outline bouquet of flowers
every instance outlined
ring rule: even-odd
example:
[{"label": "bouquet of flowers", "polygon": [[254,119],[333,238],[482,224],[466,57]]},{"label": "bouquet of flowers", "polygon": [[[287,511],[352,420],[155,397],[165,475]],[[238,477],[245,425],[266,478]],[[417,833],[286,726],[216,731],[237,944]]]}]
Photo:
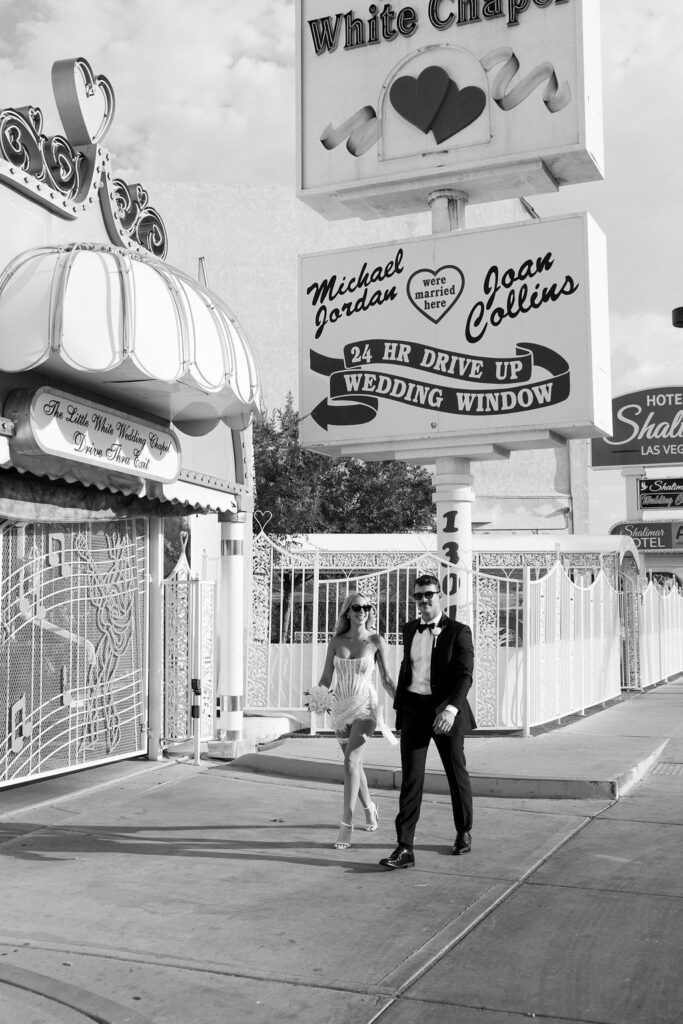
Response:
[{"label": "bouquet of flowers", "polygon": [[329,711],[331,702],[331,696],[329,688],[321,685],[316,685],[306,692],[309,698],[307,706],[310,713],[317,714],[323,714]]}]

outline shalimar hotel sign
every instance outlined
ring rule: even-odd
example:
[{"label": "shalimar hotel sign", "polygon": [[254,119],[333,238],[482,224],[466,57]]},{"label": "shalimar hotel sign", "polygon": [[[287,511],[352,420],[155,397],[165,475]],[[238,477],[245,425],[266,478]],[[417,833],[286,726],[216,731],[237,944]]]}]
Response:
[{"label": "shalimar hotel sign", "polygon": [[683,464],[683,387],[657,387],[626,394],[613,399],[613,433],[611,437],[592,440],[592,468],[624,468],[632,466],[674,465]]},{"label": "shalimar hotel sign", "polygon": [[427,209],[428,193],[439,187],[460,188],[472,203],[552,191],[561,185],[601,179],[602,145],[599,9],[597,0],[425,0],[408,5],[393,2],[359,4],[342,11],[329,0],[301,0],[297,7],[299,197],[330,219],[349,216],[377,217]]},{"label": "shalimar hotel sign", "polygon": [[609,531],[610,535],[623,535],[631,538],[638,549],[645,551],[683,551],[683,521],[653,522],[646,523],[635,521],[615,524]]},{"label": "shalimar hotel sign", "polygon": [[74,463],[81,463],[102,470],[101,479],[105,485],[110,473],[122,473],[140,478],[169,483],[177,479],[180,467],[179,444],[173,432],[158,425],[50,387],[42,387],[33,390],[12,392],[6,401],[5,412],[14,422],[15,430],[9,446],[20,464],[22,457],[30,459],[46,455]]}]

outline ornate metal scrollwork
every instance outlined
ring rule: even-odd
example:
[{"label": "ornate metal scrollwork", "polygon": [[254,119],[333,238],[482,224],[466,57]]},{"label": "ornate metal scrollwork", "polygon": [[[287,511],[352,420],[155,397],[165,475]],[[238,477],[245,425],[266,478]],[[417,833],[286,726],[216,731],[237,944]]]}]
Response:
[{"label": "ornate metal scrollwork", "polygon": [[120,238],[124,237],[130,242],[147,250],[160,259],[165,258],[167,251],[167,235],[162,219],[155,209],[147,205],[149,197],[145,189],[139,184],[129,185],[117,178],[111,182],[110,191],[102,187],[100,195],[104,218],[111,237],[115,232]]},{"label": "ornate metal scrollwork", "polygon": [[106,227],[112,243],[128,248],[144,249],[162,260],[167,254],[167,233],[159,213],[149,205],[146,191],[138,184],[128,185],[121,179],[112,179],[109,164],[109,154],[100,143],[113,121],[115,105],[113,90],[107,79],[95,75],[87,61],[79,58],[72,61],[57,61],[53,67],[53,89],[66,134],[49,136],[43,133],[43,114],[39,107],[30,106],[0,110],[0,181],[27,196],[60,217],[75,219],[99,198]]}]

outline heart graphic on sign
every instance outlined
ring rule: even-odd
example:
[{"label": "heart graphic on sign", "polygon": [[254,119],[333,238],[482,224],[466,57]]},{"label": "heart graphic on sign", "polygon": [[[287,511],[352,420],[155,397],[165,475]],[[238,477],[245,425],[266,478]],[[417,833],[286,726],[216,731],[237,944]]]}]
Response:
[{"label": "heart graphic on sign", "polygon": [[452,265],[445,265],[434,271],[430,269],[421,269],[414,272],[410,277],[407,284],[407,293],[410,301],[420,313],[436,324],[444,317],[457,302],[464,288],[465,278],[459,267]]},{"label": "heart graphic on sign", "polygon": [[390,90],[390,99],[393,107],[403,118],[426,134],[445,98],[451,80],[447,72],[438,66],[427,67],[416,79],[410,76],[402,76],[393,83]]},{"label": "heart graphic on sign", "polygon": [[431,129],[438,145],[472,124],[482,113],[486,105],[486,93],[478,86],[468,86],[462,89],[450,77],[447,71],[438,66],[429,66],[417,78],[403,76],[394,82],[389,93],[391,104],[398,114],[426,135]]},{"label": "heart graphic on sign", "polygon": [[461,90],[454,81],[450,80],[446,95],[431,125],[435,140],[439,144],[466,128],[480,116],[486,106],[486,95],[483,90],[475,86],[469,86]]}]

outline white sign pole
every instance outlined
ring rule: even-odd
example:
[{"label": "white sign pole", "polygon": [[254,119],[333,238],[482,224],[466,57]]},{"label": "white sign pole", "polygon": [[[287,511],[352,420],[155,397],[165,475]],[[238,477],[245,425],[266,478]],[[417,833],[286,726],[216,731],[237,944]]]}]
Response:
[{"label": "white sign pole", "polygon": [[469,459],[447,456],[436,458],[434,477],[434,503],[436,507],[437,535],[437,550],[452,566],[443,585],[446,597],[445,604],[461,622],[472,625],[472,506],[474,499],[473,481]]},{"label": "white sign pole", "polygon": [[[437,532],[437,552],[453,566],[443,584],[446,606],[462,622],[472,625],[472,506],[474,499],[473,481],[469,459],[437,455],[433,477]],[[432,192],[428,198],[432,216],[432,234],[439,234],[465,228],[467,196],[460,191],[444,189]]]},{"label": "white sign pole", "polygon": [[243,710],[245,687],[244,641],[246,624],[244,587],[245,537],[247,526],[244,513],[221,514],[221,568],[219,672],[217,690],[217,738],[220,744],[212,745],[212,749],[222,751],[225,757],[236,757],[237,744],[243,737]]}]

